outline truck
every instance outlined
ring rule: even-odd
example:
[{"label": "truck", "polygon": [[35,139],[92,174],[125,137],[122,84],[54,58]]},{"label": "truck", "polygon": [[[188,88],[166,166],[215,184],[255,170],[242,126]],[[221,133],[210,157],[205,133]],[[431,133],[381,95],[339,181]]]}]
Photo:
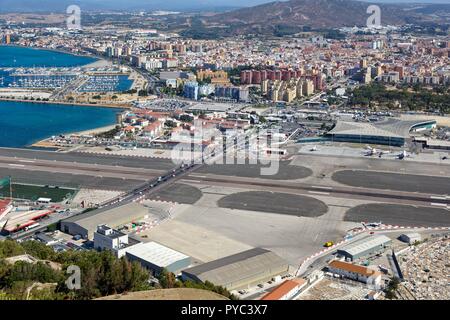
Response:
[{"label": "truck", "polygon": [[39,223],[36,223],[32,224],[28,226],[27,225],[24,229],[26,230],[24,231],[28,231],[35,228],[39,227],[40,225]]}]

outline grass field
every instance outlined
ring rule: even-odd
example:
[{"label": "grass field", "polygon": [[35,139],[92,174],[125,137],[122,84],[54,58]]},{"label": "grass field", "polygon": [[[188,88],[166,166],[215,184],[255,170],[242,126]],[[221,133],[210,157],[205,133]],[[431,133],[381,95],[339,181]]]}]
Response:
[{"label": "grass field", "polygon": [[[14,184],[13,182],[12,193],[13,198],[18,199],[25,199],[34,201],[41,197],[46,198],[51,198],[53,202],[60,202],[65,199],[72,198],[78,190],[44,186],[29,185],[19,184]],[[0,197],[9,197],[9,186],[6,186],[0,189]]]}]

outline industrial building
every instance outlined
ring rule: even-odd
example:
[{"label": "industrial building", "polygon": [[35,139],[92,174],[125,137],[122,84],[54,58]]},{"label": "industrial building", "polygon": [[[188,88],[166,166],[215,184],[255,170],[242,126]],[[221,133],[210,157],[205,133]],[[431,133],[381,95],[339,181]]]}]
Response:
[{"label": "industrial building", "polygon": [[330,262],[328,266],[328,271],[334,274],[340,275],[340,276],[371,285],[381,285],[381,273],[363,266],[356,265],[341,261],[335,260]]},{"label": "industrial building", "polygon": [[334,128],[326,134],[333,141],[346,142],[363,143],[396,146],[400,147],[404,145],[407,139],[411,138],[411,134],[425,130],[430,130],[436,127],[436,120],[412,121],[406,121],[398,119],[390,118],[386,120],[375,122],[360,122],[344,121],[338,120]]},{"label": "industrial building", "polygon": [[148,210],[143,206],[133,202],[122,206],[110,209],[100,209],[71,217],[61,221],[60,231],[73,235],[79,235],[86,239],[93,239],[94,232],[97,230],[97,226],[106,224],[112,228],[116,228],[127,223],[144,218],[148,214]]},{"label": "industrial building", "polygon": [[416,242],[421,241],[421,235],[418,233],[408,233],[406,234],[402,234],[399,238],[400,240],[409,244],[412,244]]},{"label": "industrial building", "polygon": [[188,268],[191,264],[191,258],[184,254],[162,245],[155,242],[150,242],[146,243],[142,243],[126,250],[126,257],[131,261],[137,261],[144,267],[150,270],[155,274],[160,273],[163,268],[170,272],[177,274],[183,269]]},{"label": "industrial building", "polygon": [[287,274],[289,269],[288,263],[283,259],[271,251],[261,248],[256,248],[196,266],[182,271],[182,279],[200,282],[204,282],[208,281],[216,285],[220,285],[230,290],[243,289],[269,280],[278,275]]},{"label": "industrial building", "polygon": [[110,250],[119,258],[123,257],[128,249],[135,245],[140,244],[140,242],[128,237],[128,235],[114,229],[106,225],[99,225],[94,235],[94,248],[98,250]]},{"label": "industrial building", "polygon": [[384,252],[388,248],[392,242],[390,238],[384,235],[379,235],[377,236],[373,236],[368,239],[364,239],[351,244],[346,246],[342,249],[338,249],[337,252],[338,254],[343,256],[347,259],[353,261],[376,254]]}]

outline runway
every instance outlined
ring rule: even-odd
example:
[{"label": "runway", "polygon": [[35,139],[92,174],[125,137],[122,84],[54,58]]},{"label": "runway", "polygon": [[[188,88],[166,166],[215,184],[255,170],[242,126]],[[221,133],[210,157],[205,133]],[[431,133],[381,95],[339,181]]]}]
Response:
[{"label": "runway", "polygon": [[90,153],[84,153],[72,152],[64,153],[60,152],[24,149],[0,148],[0,157],[11,158],[20,158],[30,160],[43,160],[58,161],[72,163],[74,162],[79,163],[127,167],[134,168],[142,168],[161,171],[166,171],[175,167],[171,160],[156,158],[129,157],[110,155],[98,155]]},{"label": "runway", "polygon": [[255,211],[260,212],[274,213],[297,216],[300,217],[318,217],[324,214],[329,210],[325,203],[314,198],[291,194],[270,192],[258,191],[251,191],[249,192],[242,192],[229,195],[222,198],[218,201],[218,206],[224,208]]},{"label": "runway", "polygon": [[385,224],[418,227],[443,227],[450,226],[450,211],[441,208],[421,207],[417,207],[404,205],[386,204],[365,204],[350,209],[347,212],[344,219],[345,221],[362,222],[374,222],[381,221]]},{"label": "runway", "polygon": [[200,183],[209,184],[217,186],[247,188],[256,189],[264,191],[283,192],[308,195],[312,196],[317,195],[334,197],[352,199],[358,199],[371,201],[392,202],[403,204],[420,205],[430,205],[433,203],[450,204],[450,199],[434,197],[432,194],[420,194],[412,192],[406,192],[385,190],[381,190],[365,188],[326,186],[294,182],[259,180],[255,181],[254,179],[230,177],[211,175],[190,174],[183,179],[187,180],[191,180],[195,183]]},{"label": "runway", "polygon": [[76,188],[76,189],[83,188],[106,190],[126,191],[143,183],[139,180],[106,177],[99,177],[90,175],[63,173],[55,173],[47,171],[33,171],[18,169],[0,168],[0,177],[5,177],[9,175],[14,183],[20,183],[42,185],[52,185],[61,187]]},{"label": "runway", "polygon": [[354,170],[343,170],[334,173],[332,177],[333,180],[342,184],[356,187],[381,189],[386,190],[394,190],[444,195],[448,195],[450,192],[450,178],[446,177],[426,175],[417,175],[386,172]]},{"label": "runway", "polygon": [[[319,195],[350,199],[357,199],[381,202],[394,202],[400,204],[430,206],[431,202],[450,205],[450,199],[442,196],[449,192],[450,178],[356,170],[346,170],[335,172],[332,177],[336,181],[348,185],[334,186],[293,181],[311,176],[313,170],[303,167],[290,165],[286,162],[281,162],[279,173],[274,176],[260,176],[260,165],[225,165],[205,166],[193,173],[187,175],[183,179],[221,186],[234,186],[243,188],[311,196]],[[128,190],[142,183],[156,178],[169,170],[173,165],[170,161],[158,159],[140,159],[109,156],[102,156],[21,150],[13,157],[7,156],[3,153],[12,153],[11,149],[0,149],[0,176],[11,175],[14,180],[24,183],[53,184],[69,187],[94,187],[112,190]],[[181,195],[181,191],[168,190],[165,192],[161,191],[159,196],[168,200],[176,195],[181,203],[190,203],[198,198],[189,199]],[[184,190],[189,193],[193,190]]]},{"label": "runway", "polygon": [[204,166],[196,172],[200,173],[211,174],[226,176],[230,176],[254,178],[257,177],[273,180],[291,180],[302,179],[310,176],[314,173],[311,169],[301,166],[293,166],[289,165],[289,161],[279,161],[279,167],[276,174],[272,175],[261,175],[262,168],[268,168],[270,165],[250,164],[235,164],[213,165]]}]

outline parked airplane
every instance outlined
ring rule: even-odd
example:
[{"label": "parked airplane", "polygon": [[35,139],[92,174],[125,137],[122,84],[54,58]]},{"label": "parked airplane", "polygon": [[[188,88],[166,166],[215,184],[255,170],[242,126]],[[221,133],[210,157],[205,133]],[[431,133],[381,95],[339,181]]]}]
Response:
[{"label": "parked airplane", "polygon": [[313,146],[310,150],[312,152],[318,151],[317,146]]},{"label": "parked airplane", "polygon": [[367,146],[365,150],[365,156],[372,156],[377,155],[381,158],[384,154],[388,154],[391,152],[388,150],[378,150],[375,148],[370,147],[372,146]]}]

